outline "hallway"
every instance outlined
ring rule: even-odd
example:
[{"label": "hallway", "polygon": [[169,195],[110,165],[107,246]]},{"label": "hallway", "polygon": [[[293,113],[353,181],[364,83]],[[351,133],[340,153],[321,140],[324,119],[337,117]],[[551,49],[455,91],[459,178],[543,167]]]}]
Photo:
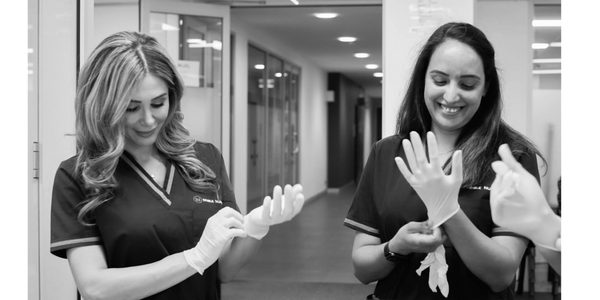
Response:
[{"label": "hallway", "polygon": [[354,277],[351,259],[351,253],[354,231],[343,226],[343,221],[350,206],[354,194],[355,186],[341,189],[340,193],[328,193],[307,203],[300,214],[291,221],[272,227],[264,240],[258,253],[240,272],[234,281],[222,285],[222,299],[272,299],[285,300],[308,299],[363,299],[373,291],[375,284],[363,285]]},{"label": "hallway", "polygon": [[[351,256],[354,231],[343,226],[343,221],[351,204],[356,186],[352,185],[341,189],[339,193],[327,193],[307,203],[300,214],[291,221],[272,227],[265,238],[257,255],[240,271],[235,280],[221,286],[223,300],[246,300],[265,299],[290,300],[325,299],[329,300],[364,299],[374,291],[375,283],[363,285],[354,277]],[[535,299],[548,300],[553,298],[550,293],[535,293]],[[525,291],[522,295],[516,296],[516,300],[530,299]],[[543,280],[541,275],[536,281]],[[540,266],[536,266],[536,272]]]}]

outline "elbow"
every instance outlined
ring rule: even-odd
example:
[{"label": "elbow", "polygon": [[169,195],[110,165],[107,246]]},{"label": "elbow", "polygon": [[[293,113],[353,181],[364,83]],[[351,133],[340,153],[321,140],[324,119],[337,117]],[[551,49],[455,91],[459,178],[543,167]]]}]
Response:
[{"label": "elbow", "polygon": [[376,281],[366,272],[361,272],[355,265],[354,270],[354,275],[361,283],[365,285],[369,284],[374,281]]}]

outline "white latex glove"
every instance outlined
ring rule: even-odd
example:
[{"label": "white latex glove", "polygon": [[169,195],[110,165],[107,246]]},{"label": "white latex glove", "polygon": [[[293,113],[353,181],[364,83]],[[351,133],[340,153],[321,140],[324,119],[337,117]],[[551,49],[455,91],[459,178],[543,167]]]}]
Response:
[{"label": "white latex glove", "polygon": [[491,187],[490,198],[490,203],[493,221],[500,226],[531,239],[536,245],[557,251],[561,251],[557,246],[557,241],[560,248],[559,240],[561,227],[561,218],[552,211],[537,181],[513,156],[508,146],[504,144],[499,147],[499,151],[502,161],[493,162],[492,167],[497,175]]},{"label": "white latex glove", "polygon": [[421,261],[421,266],[415,272],[420,276],[422,271],[430,267],[429,277],[429,281],[428,281],[430,289],[434,292],[437,292],[436,286],[437,288],[439,286],[440,290],[444,297],[448,297],[449,291],[449,285],[447,279],[446,274],[448,270],[448,266],[445,259],[445,249],[443,245],[439,245],[435,252],[429,253],[423,261]]},{"label": "white latex glove", "polygon": [[208,219],[200,240],[194,248],[183,251],[184,256],[188,264],[201,274],[217,260],[228,241],[235,237],[246,237],[247,235],[243,228],[243,218],[241,214],[235,210],[229,207],[224,207],[214,215]]},{"label": "white latex glove", "polygon": [[407,181],[413,188],[419,196],[427,208],[428,217],[433,223],[433,228],[437,228],[448,219],[458,212],[459,208],[458,199],[459,190],[462,183],[462,153],[459,149],[453,154],[452,161],[452,174],[446,175],[442,169],[442,165],[438,156],[437,143],[434,135],[431,131],[427,133],[427,138],[430,162],[428,160],[422,143],[419,134],[411,131],[410,135],[411,141],[403,140],[403,147],[410,167],[410,171],[401,157],[394,158],[400,171]]},{"label": "white latex glove", "polygon": [[254,209],[244,217],[244,229],[250,237],[260,240],[268,233],[270,226],[282,223],[290,220],[299,213],[302,209],[304,202],[303,187],[299,184],[292,186],[288,184],[285,187],[285,192],[282,197],[282,188],[278,185],[274,187],[272,200],[268,195],[264,199],[263,205]]},{"label": "white latex glove", "polygon": [[[436,138],[432,132],[427,132],[427,141],[429,153],[429,162],[426,155],[425,150],[418,133],[410,132],[411,141],[403,140],[403,147],[410,167],[410,171],[401,157],[396,157],[395,161],[401,173],[419,196],[427,208],[428,219],[433,223],[433,228],[437,228],[459,211],[458,196],[462,180],[462,154],[460,150],[454,152],[452,159],[452,172],[449,176],[444,173],[438,154]],[[429,253],[417,271],[419,275],[425,269],[430,268],[429,287],[436,293],[436,286],[440,287],[443,295],[447,298],[449,287],[446,275],[448,268],[445,258],[445,249],[441,244],[433,253]]]}]

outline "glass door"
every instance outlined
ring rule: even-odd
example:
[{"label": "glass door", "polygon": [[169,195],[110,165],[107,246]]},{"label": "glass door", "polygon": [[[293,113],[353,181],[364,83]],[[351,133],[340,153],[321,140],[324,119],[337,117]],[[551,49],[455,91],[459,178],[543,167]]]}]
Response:
[{"label": "glass door", "polygon": [[272,194],[272,190],[275,185],[294,184],[298,182],[298,157],[299,153],[298,136],[298,118],[299,81],[300,69],[282,59],[250,44],[248,49],[248,185],[248,211],[262,204],[262,197]]},{"label": "glass door", "polygon": [[286,89],[284,117],[284,133],[285,151],[284,155],[285,163],[285,182],[287,183],[294,184],[298,182],[299,147],[298,124],[299,117],[298,114],[298,106],[300,79],[300,69],[286,62],[285,67],[285,71],[283,75]]},{"label": "glass door", "polygon": [[230,136],[230,49],[229,6],[167,1],[152,1],[141,1],[141,31],[154,36],[167,50],[174,61],[184,81],[185,91],[181,104],[181,109],[184,115],[184,123],[190,132],[191,137],[200,141],[212,143],[222,151],[227,169],[229,170]]}]

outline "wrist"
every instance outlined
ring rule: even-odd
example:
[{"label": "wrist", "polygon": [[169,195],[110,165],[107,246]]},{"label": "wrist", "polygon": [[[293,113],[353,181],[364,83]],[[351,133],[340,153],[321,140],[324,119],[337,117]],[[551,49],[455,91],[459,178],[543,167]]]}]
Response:
[{"label": "wrist", "polygon": [[269,229],[270,226],[266,224],[262,224],[258,222],[248,214],[244,218],[244,225],[243,223],[244,230],[248,235],[249,236],[255,239],[260,240],[268,233]]},{"label": "wrist", "polygon": [[386,260],[391,261],[389,262],[397,263],[406,260],[409,253],[411,252],[407,251],[397,252],[390,249],[390,242],[386,242],[384,245],[383,250],[383,254]]}]

